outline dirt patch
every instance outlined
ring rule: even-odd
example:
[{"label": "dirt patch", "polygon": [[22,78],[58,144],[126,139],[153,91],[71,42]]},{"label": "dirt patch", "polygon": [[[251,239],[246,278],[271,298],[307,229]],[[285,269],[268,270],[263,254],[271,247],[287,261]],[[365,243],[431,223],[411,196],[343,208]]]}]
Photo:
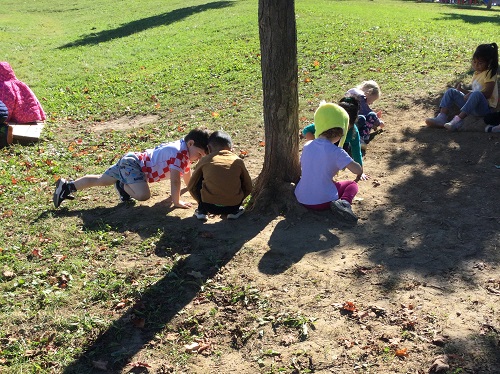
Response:
[{"label": "dirt patch", "polygon": [[[128,349],[126,361],[148,364],[147,373],[355,373],[427,373],[430,368],[449,368],[448,372],[495,373],[500,366],[500,299],[499,238],[500,135],[475,132],[450,133],[444,130],[426,128],[423,119],[433,113],[415,106],[410,112],[391,107],[383,114],[387,129],[371,142],[365,155],[365,171],[372,179],[360,183],[360,191],[352,208],[361,218],[356,226],[344,223],[328,212],[307,212],[298,216],[262,216],[250,211],[234,222],[212,216],[206,224],[192,217],[193,210],[170,210],[163,200],[168,193],[168,183],[152,184],[153,197],[149,202],[124,205],[82,216],[85,225],[104,219],[121,227],[132,237],[143,239],[153,232],[163,231],[150,261],[160,267],[167,256],[183,256],[181,260],[139,300],[146,323],[128,344],[125,336],[118,344]],[[263,160],[263,151],[245,140],[245,134],[240,133],[234,140],[247,150],[246,163],[253,178],[259,174]],[[87,351],[98,357],[99,347],[110,344],[106,333]],[[130,366],[116,364],[114,372],[129,372]],[[129,325],[130,318],[121,315],[116,325]],[[127,253],[118,254],[117,262],[128,260]],[[346,171],[339,178],[353,178]]]},{"label": "dirt patch", "polygon": [[101,132],[109,130],[118,130],[116,131],[128,130],[134,128],[139,128],[148,125],[156,123],[160,120],[160,116],[154,115],[147,115],[145,116],[125,117],[121,117],[111,121],[101,123],[97,123],[93,125],[92,130],[96,132]]}]

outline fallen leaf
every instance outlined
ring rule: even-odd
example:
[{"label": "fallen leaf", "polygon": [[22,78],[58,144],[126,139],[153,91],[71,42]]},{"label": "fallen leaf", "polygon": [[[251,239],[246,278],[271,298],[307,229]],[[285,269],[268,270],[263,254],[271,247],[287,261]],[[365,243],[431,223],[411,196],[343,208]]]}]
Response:
[{"label": "fallen leaf", "polygon": [[178,339],[180,335],[179,333],[167,333],[166,338],[169,341],[174,341]]},{"label": "fallen leaf", "polygon": [[11,279],[15,277],[15,273],[11,271],[8,270],[3,272],[3,276],[8,279]]},{"label": "fallen leaf", "polygon": [[150,368],[152,367],[148,364],[143,362],[137,362],[133,363],[129,363],[128,366],[135,368],[145,367],[146,368]]},{"label": "fallen leaf", "polygon": [[33,248],[32,254],[33,256],[41,258],[42,257],[41,252],[40,250],[35,248],[34,250]]},{"label": "fallen leaf", "polygon": [[200,344],[196,342],[192,342],[192,343],[184,345],[186,352],[190,352],[192,353],[197,351],[200,346]]},{"label": "fallen leaf", "polygon": [[404,348],[400,349],[396,349],[395,351],[395,355],[398,357],[406,357],[408,355],[407,348]]},{"label": "fallen leaf", "polygon": [[357,311],[355,304],[349,301],[344,303],[342,309],[350,312],[354,312]]},{"label": "fallen leaf", "polygon": [[117,303],[115,307],[116,311],[117,310],[125,308],[126,304],[126,302],[122,301],[118,303]]},{"label": "fallen leaf", "polygon": [[446,355],[440,355],[435,359],[429,370],[429,373],[435,373],[448,371],[450,367],[448,363],[448,356]]},{"label": "fallen leaf", "polygon": [[59,263],[65,260],[68,257],[65,255],[55,255],[52,257],[56,258],[56,262]]}]

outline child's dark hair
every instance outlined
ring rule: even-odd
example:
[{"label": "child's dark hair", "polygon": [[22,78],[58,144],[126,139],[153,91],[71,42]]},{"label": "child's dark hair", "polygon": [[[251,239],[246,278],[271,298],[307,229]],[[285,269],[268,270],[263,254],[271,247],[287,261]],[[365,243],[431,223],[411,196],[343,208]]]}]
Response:
[{"label": "child's dark hair", "polygon": [[230,136],[226,132],[219,130],[220,131],[216,131],[211,134],[208,140],[208,144],[213,148],[220,149],[226,149],[224,148],[231,149],[232,147],[232,141]]},{"label": "child's dark hair", "polygon": [[348,113],[349,117],[349,129],[353,126],[356,121],[358,117],[359,107],[359,102],[356,98],[352,97],[343,97],[339,102],[339,106],[341,106]]},{"label": "child's dark hair", "polygon": [[339,127],[335,127],[327,130],[320,134],[322,136],[330,140],[333,139],[338,138],[343,136],[343,129]]},{"label": "child's dark hair", "polygon": [[474,53],[472,58],[484,61],[488,63],[488,69],[490,72],[490,78],[496,75],[498,71],[499,58],[498,55],[498,47],[496,43],[491,43],[489,44],[482,44],[477,47]]},{"label": "child's dark hair", "polygon": [[196,128],[192,130],[184,137],[184,141],[187,142],[191,140],[193,140],[194,144],[193,143],[194,146],[204,150],[206,154],[207,152],[208,154],[208,147],[209,132],[206,130]]}]

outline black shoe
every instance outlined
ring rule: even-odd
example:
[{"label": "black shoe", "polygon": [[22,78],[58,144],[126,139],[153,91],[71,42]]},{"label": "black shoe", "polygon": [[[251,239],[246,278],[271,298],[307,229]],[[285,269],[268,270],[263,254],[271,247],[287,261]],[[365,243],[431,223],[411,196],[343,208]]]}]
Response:
[{"label": "black shoe", "polygon": [[121,181],[117,180],[115,183],[115,188],[119,195],[120,199],[122,202],[129,201],[131,200],[131,196],[124,190],[124,185]]},{"label": "black shoe", "polygon": [[68,199],[74,199],[74,196],[71,195],[71,192],[68,183],[65,179],[61,178],[56,182],[56,189],[53,195],[53,201],[55,208],[58,208],[63,200]]}]

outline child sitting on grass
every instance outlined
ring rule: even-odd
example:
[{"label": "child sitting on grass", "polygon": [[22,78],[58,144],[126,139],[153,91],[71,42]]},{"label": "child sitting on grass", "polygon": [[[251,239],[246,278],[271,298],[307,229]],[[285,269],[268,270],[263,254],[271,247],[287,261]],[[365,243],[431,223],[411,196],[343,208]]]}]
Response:
[{"label": "child sitting on grass", "polygon": [[149,149],[143,152],[130,152],[126,154],[114,165],[110,167],[101,175],[87,175],[70,182],[61,177],[56,183],[56,189],[53,195],[53,203],[56,208],[60,207],[61,202],[67,199],[74,199],[72,193],[84,189],[97,186],[108,186],[114,184],[122,202],[133,199],[144,201],[151,197],[149,183],[157,182],[166,179],[170,179],[171,185],[170,193],[174,207],[187,208],[191,207],[191,203],[180,200],[181,180],[182,175],[186,186],[189,182],[191,174],[190,164],[206,155],[209,133],[205,130],[193,129],[182,139],[169,143],[164,143],[153,149]]},{"label": "child sitting on grass", "polygon": [[241,205],[244,198],[250,194],[252,190],[252,181],[242,159],[232,152],[232,141],[229,135],[223,131],[215,131],[209,138],[208,143],[209,155],[201,159],[196,168],[189,183],[188,188],[189,192],[198,203],[198,208],[195,212],[195,217],[206,222],[208,213],[217,214],[227,214],[227,219],[237,219],[244,213],[244,209]]},{"label": "child sitting on grass", "polygon": [[[425,121],[428,126],[445,128],[450,131],[458,131],[463,125],[463,120],[469,115],[484,116],[488,114],[493,113],[498,105],[498,72],[499,66],[498,47],[496,43],[482,44],[477,47],[472,57],[472,67],[474,71],[472,79],[472,90],[465,89],[462,83],[457,83],[454,88],[449,88],[442,97],[439,107],[439,112],[436,117],[427,118]],[[449,110],[456,106],[460,108],[460,113],[448,121]]]},{"label": "child sitting on grass", "polygon": [[[317,137],[304,145],[300,160],[301,166],[301,177],[295,189],[295,195],[299,203],[310,209],[317,210],[325,210],[329,209],[349,221],[356,222],[358,218],[353,212],[351,206],[353,199],[358,191],[358,184],[354,181],[342,181],[336,182],[332,179],[341,170],[346,168],[359,177],[363,174],[363,167],[353,160],[342,147],[348,129],[349,117],[346,111],[337,104],[322,102],[314,114],[314,121]],[[334,144],[339,141],[339,146]]]}]

